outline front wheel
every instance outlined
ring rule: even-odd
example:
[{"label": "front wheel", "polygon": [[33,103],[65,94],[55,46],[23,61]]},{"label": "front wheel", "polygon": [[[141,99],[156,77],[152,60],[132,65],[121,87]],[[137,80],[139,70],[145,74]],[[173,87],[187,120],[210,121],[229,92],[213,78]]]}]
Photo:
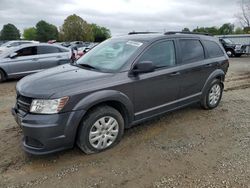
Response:
[{"label": "front wheel", "polygon": [[0,83],[5,81],[6,79],[5,73],[0,69]]},{"label": "front wheel", "polygon": [[229,49],[227,50],[226,51],[227,55],[230,57],[234,57],[235,54],[233,50]]},{"label": "front wheel", "polygon": [[80,126],[78,133],[77,144],[81,150],[87,154],[96,153],[110,148],[114,146],[121,140],[124,130],[124,120],[121,114],[115,109],[109,106],[100,106],[90,111],[83,120]]},{"label": "front wheel", "polygon": [[211,109],[216,108],[219,104],[222,96],[223,90],[223,85],[220,80],[216,79],[214,79],[210,84],[208,88],[203,92],[205,92],[201,101],[201,106],[205,109]]}]

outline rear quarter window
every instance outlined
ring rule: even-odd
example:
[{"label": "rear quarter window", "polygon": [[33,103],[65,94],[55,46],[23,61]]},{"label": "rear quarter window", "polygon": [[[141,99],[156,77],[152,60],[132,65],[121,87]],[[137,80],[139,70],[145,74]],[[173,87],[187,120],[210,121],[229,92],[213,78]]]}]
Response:
[{"label": "rear quarter window", "polygon": [[206,49],[208,53],[208,56],[211,57],[217,57],[224,56],[224,53],[220,46],[215,42],[213,41],[204,40],[203,42]]},{"label": "rear quarter window", "polygon": [[181,52],[181,54],[180,55],[182,60],[182,64],[185,64],[194,62],[199,61],[205,59],[204,51],[203,47],[201,43],[198,39],[180,39],[179,41]]}]

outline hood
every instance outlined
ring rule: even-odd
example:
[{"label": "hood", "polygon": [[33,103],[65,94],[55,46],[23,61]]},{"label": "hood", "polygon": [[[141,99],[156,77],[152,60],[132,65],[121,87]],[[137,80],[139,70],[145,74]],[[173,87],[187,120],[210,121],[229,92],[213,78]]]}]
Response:
[{"label": "hood", "polygon": [[97,86],[96,84],[97,80],[102,80],[113,75],[113,74],[109,73],[105,73],[93,71],[81,68],[69,64],[67,65],[63,65],[53,68],[25,77],[18,82],[16,88],[18,93],[24,96],[35,98],[49,98],[54,95],[59,96],[66,92],[75,92],[81,90],[85,88],[86,90],[90,87]]}]

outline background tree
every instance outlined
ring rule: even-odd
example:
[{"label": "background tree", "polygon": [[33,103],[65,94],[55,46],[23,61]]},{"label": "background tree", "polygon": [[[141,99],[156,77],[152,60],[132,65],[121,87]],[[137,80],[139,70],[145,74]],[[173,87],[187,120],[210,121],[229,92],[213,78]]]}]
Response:
[{"label": "background tree", "polygon": [[95,24],[91,24],[91,29],[93,34],[94,42],[101,42],[111,37],[111,35],[110,30],[104,27],[99,26]]},{"label": "background tree", "polygon": [[243,27],[250,27],[250,0],[242,0],[240,1],[240,5],[241,11],[236,16],[238,19],[242,26]]},{"label": "background tree", "polygon": [[24,39],[29,40],[36,40],[37,38],[37,33],[35,32],[37,32],[35,27],[32,27],[24,29],[23,35]]},{"label": "background tree", "polygon": [[36,28],[37,40],[41,41],[42,42],[46,42],[50,40],[57,40],[58,36],[58,31],[56,26],[52,24],[50,24],[42,20],[40,21],[36,24]]},{"label": "background tree", "polygon": [[234,25],[230,23],[226,23],[224,24],[220,27],[218,31],[219,31],[218,34],[223,35],[233,34],[234,29]]},{"label": "background tree", "polygon": [[195,32],[208,33],[214,35],[218,35],[219,33],[218,29],[216,29],[218,28],[214,26],[212,27],[199,27],[201,28],[198,27],[192,31]]},{"label": "background tree", "polygon": [[91,26],[84,20],[81,17],[74,14],[69,16],[64,20],[64,22],[62,26],[61,35],[63,35],[64,40],[67,41],[92,41],[94,40]]},{"label": "background tree", "polygon": [[245,33],[243,29],[241,27],[237,27],[234,32],[234,34],[244,34]]},{"label": "background tree", "polygon": [[2,41],[3,40],[16,40],[20,39],[20,32],[16,27],[15,25],[9,23],[9,24],[4,25],[2,30],[1,31],[0,36]]},{"label": "background tree", "polygon": [[185,28],[182,29],[183,32],[190,32],[190,29],[185,27]]}]

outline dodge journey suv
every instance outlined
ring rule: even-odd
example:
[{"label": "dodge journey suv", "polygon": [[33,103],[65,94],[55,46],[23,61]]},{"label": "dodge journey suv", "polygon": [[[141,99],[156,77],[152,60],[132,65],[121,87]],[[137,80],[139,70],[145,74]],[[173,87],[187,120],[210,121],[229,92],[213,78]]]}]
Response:
[{"label": "dodge journey suv", "polygon": [[16,87],[17,97],[16,104],[12,111],[16,121],[21,127],[23,131],[23,142],[24,150],[33,154],[46,154],[70,148],[77,144],[82,151],[88,154],[103,151],[116,145],[121,139],[125,129],[150,118],[188,105],[192,103],[200,103],[203,108],[210,109],[216,108],[222,97],[224,78],[229,66],[228,57],[218,40],[211,36],[191,33],[169,32],[164,34],[142,33],[135,32],[128,35],[109,39],[100,44],[74,63],[60,66],[43,71],[26,77],[19,81]]}]

